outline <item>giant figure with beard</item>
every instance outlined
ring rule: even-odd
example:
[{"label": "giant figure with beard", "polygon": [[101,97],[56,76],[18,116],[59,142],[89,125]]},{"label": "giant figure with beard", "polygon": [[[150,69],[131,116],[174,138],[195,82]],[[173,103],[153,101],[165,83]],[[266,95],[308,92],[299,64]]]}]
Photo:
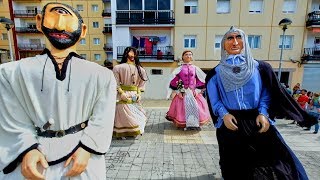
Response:
[{"label": "giant figure with beard", "polygon": [[112,136],[116,97],[116,81],[111,71],[95,63],[85,60],[76,53],[76,43],[86,35],[87,28],[78,12],[68,5],[59,3],[48,3],[36,17],[37,29],[45,34],[52,46],[44,50],[42,54],[11,63],[7,63],[0,66],[0,103],[2,107],[0,111],[0,179],[44,179],[48,180],[55,179],[106,179],[105,160],[104,156],[110,145]]}]

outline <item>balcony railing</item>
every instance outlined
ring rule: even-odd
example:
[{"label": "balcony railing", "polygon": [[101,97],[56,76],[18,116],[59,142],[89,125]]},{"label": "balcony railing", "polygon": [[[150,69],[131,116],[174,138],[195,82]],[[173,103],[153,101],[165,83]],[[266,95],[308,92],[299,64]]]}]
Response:
[{"label": "balcony railing", "polygon": [[19,44],[18,42],[18,48],[19,50],[28,51],[41,51],[45,48],[45,44]]},{"label": "balcony railing", "polygon": [[142,11],[120,10],[122,11],[116,11],[116,24],[129,24],[127,25],[134,24],[162,24],[173,25],[175,22],[174,16],[174,12],[171,10],[164,10],[152,11],[148,10]]},{"label": "balcony railing", "polygon": [[104,3],[111,2],[111,0],[102,0],[103,2]]},{"label": "balcony railing", "polygon": [[103,9],[102,16],[105,17],[111,17],[111,9],[105,9],[104,11]]},{"label": "balcony railing", "polygon": [[[153,47],[147,48],[148,47],[142,48],[138,48],[139,55],[139,59],[147,59],[166,60],[174,60],[173,46],[167,46],[163,47],[159,46],[156,48],[151,48]],[[127,46],[120,46],[118,47],[117,48],[117,58],[122,58],[123,53],[126,47]]]},{"label": "balcony railing", "polygon": [[319,61],[320,63],[320,47],[318,48],[304,48],[304,52],[301,58],[302,62],[305,63],[309,61]]},{"label": "balcony railing", "polygon": [[108,26],[109,27],[104,27],[102,32],[105,34],[108,33],[112,33],[112,27]]},{"label": "balcony railing", "polygon": [[104,44],[103,50],[104,49],[106,51],[113,51],[113,45],[111,44]]},{"label": "balcony railing", "polygon": [[42,12],[39,10],[14,10],[14,16],[17,17],[34,17],[38,14]]},{"label": "balcony railing", "polygon": [[16,32],[19,33],[40,33],[40,31],[38,31],[36,27],[15,27]]},{"label": "balcony railing", "polygon": [[320,11],[314,11],[308,14],[308,18],[306,23],[306,27],[309,27],[315,25],[320,25]]}]

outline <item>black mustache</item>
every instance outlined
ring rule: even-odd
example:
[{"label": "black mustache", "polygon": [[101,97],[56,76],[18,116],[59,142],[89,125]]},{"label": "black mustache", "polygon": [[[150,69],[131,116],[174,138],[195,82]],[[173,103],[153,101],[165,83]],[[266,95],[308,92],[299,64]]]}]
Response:
[{"label": "black mustache", "polygon": [[61,31],[56,29],[50,29],[45,27],[47,31],[48,34],[53,33],[58,33],[68,35],[69,37],[73,37],[73,34],[64,30]]}]

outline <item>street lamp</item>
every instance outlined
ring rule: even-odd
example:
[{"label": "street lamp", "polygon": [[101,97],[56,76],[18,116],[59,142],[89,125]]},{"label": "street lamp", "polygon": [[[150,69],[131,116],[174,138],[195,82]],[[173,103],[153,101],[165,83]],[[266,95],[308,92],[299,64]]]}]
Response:
[{"label": "street lamp", "polygon": [[13,55],[11,41],[11,37],[9,31],[10,29],[14,27],[14,25],[13,21],[7,18],[0,18],[0,23],[4,25],[7,30],[8,34],[9,47],[10,51],[10,60],[13,61]]},{"label": "street lamp", "polygon": [[280,83],[281,80],[281,71],[282,59],[283,49],[285,34],[286,29],[289,27],[286,27],[292,23],[292,21],[290,19],[286,18],[285,18],[281,20],[278,25],[281,27],[282,27],[283,32],[282,39],[281,51],[280,55],[280,59],[278,73],[278,79]]}]

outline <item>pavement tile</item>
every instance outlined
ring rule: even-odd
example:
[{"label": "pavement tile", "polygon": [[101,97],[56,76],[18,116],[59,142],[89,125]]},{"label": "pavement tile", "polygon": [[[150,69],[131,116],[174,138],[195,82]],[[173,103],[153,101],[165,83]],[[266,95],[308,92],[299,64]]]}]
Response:
[{"label": "pavement tile", "polygon": [[[203,126],[201,131],[189,131],[177,130],[172,123],[168,121],[164,118],[168,108],[153,108],[150,106],[146,109],[148,120],[144,134],[137,140],[132,139],[128,140],[119,140],[113,139],[109,150],[106,155],[107,179],[174,179],[195,179],[199,180],[214,179],[221,179],[221,174],[219,166],[219,155],[215,129],[210,121],[208,125]],[[304,166],[308,175],[310,180],[317,180],[320,176],[320,133],[315,135],[310,131],[303,131],[295,125],[289,125],[288,121],[278,120],[276,126],[279,131],[288,144],[298,157]],[[160,104],[164,102],[153,101],[147,105],[153,103]]]}]

